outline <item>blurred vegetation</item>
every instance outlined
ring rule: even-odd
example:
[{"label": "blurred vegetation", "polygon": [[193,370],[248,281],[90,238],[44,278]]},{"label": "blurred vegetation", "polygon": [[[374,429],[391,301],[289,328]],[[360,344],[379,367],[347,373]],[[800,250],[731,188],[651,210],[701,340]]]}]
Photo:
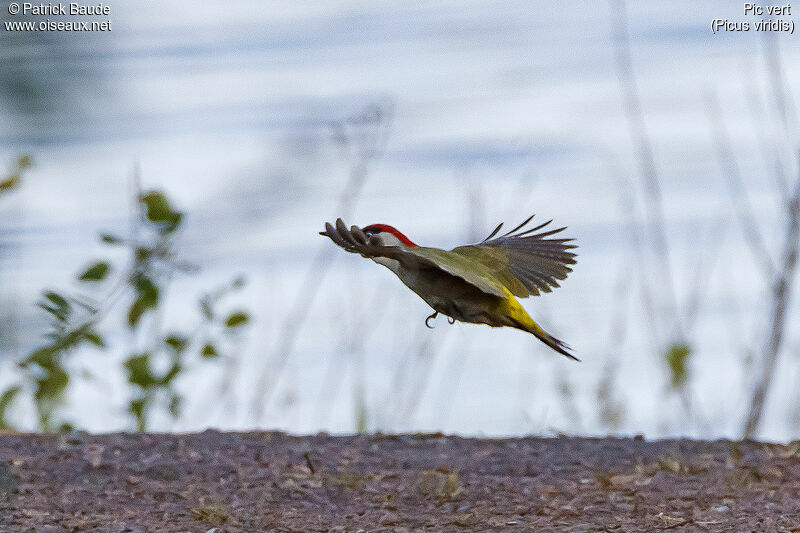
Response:
[{"label": "blurred vegetation", "polygon": [[[138,431],[146,431],[153,409],[162,408],[175,418],[181,413],[182,398],[176,387],[176,380],[184,373],[191,358],[200,361],[215,360],[233,350],[238,343],[240,333],[250,320],[249,311],[238,309],[224,313],[220,310],[222,300],[245,285],[244,278],[238,278],[226,285],[201,295],[197,300],[199,318],[194,327],[182,330],[170,330],[161,325],[168,284],[177,276],[197,272],[197,267],[180,259],[176,251],[176,244],[185,215],[174,208],[164,193],[156,190],[138,193],[133,228],[127,237],[102,232],[100,239],[107,247],[127,247],[129,259],[123,265],[102,259],[93,261],[76,275],[80,291],[44,290],[37,305],[47,316],[48,327],[43,345],[19,361],[19,380],[0,393],[0,430],[12,427],[7,417],[8,408],[23,396],[29,395],[38,416],[38,428],[43,431],[70,430],[74,425],[61,413],[67,388],[78,372],[71,360],[78,349],[89,348],[107,354],[128,351],[122,365],[130,390],[128,409]],[[115,310],[123,311],[132,343],[128,348],[110,345],[103,327],[104,319]],[[22,170],[30,166],[30,157],[21,157],[14,172],[2,182],[6,191],[18,186]]]},{"label": "blurred vegetation", "polygon": [[[19,155],[15,159],[8,174],[0,173],[0,235],[0,359],[3,352],[13,348],[17,342],[17,332],[16,315],[11,309],[12,305],[7,305],[5,298],[9,294],[3,294],[1,290],[8,286],[4,278],[7,260],[14,255],[14,242],[7,239],[7,229],[13,225],[14,213],[19,214],[14,208],[6,209],[9,204],[8,197],[18,190],[23,182],[24,175],[33,165],[33,161],[30,155]],[[0,430],[5,424],[4,411],[13,399],[15,393],[8,390],[8,394],[0,397]]]},{"label": "blurred vegetation", "polygon": [[10,192],[19,187],[22,179],[23,172],[31,167],[33,163],[31,156],[27,155],[22,155],[17,158],[14,169],[5,177],[0,179],[0,197]]},{"label": "blurred vegetation", "polygon": [[671,382],[671,387],[675,389],[679,389],[685,386],[689,380],[690,374],[689,375],[688,363],[692,350],[688,344],[682,343],[675,343],[669,347],[666,353],[666,360],[670,370]]}]

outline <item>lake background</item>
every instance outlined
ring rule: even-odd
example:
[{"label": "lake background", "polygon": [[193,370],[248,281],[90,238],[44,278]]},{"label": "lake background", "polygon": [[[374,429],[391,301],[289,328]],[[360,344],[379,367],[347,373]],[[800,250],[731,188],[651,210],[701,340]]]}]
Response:
[{"label": "lake background", "polygon": [[[17,380],[17,360],[41,344],[46,319],[35,304],[42,289],[75,287],[74,276],[94,258],[121,258],[97,239],[100,231],[126,232],[136,179],[143,189],[162,189],[186,216],[179,253],[202,270],[171,282],[164,323],[180,328],[196,320],[196,295],[243,274],[248,285],[230,301],[253,315],[230,359],[194,362],[177,384],[186,401],[179,420],[155,412],[152,430],[279,428],[294,432],[439,431],[481,435],[642,433],[648,436],[740,437],[769,324],[771,287],[737,218],[746,204],[773,260],[779,261],[786,225],[781,182],[798,180],[795,98],[800,88],[800,44],[789,33],[711,32],[712,18],[756,22],[737,2],[560,2],[370,2],[292,3],[243,1],[232,4],[175,2],[155,7],[113,1],[110,5],[111,32],[0,32],[0,176],[24,152],[36,161],[18,188],[0,199],[0,388]],[[566,360],[522,332],[436,320],[432,331],[422,323],[431,310],[387,270],[337,249],[316,233],[340,215],[350,224],[390,223],[422,245],[449,247],[483,239],[500,220],[514,226],[535,212],[539,221],[552,220],[578,241],[578,263],[560,290],[521,302],[544,328],[573,346],[582,363]],[[102,322],[111,350],[82,349],[69,360],[77,377],[71,381],[63,411],[79,426],[94,431],[129,429],[126,378],[119,365],[131,345],[120,309]],[[800,426],[800,319],[796,293],[790,298],[785,337],[759,436],[777,441],[796,437]],[[673,388],[665,353],[678,340],[691,346],[688,384]],[[648,152],[661,187],[667,256],[660,254],[658,225],[648,204]],[[31,402],[22,399],[12,406],[10,418],[23,428],[36,428]],[[640,105],[640,115],[625,105],[632,90]],[[0,21],[19,20],[1,3]],[[731,194],[731,174],[739,176],[741,186]]]}]

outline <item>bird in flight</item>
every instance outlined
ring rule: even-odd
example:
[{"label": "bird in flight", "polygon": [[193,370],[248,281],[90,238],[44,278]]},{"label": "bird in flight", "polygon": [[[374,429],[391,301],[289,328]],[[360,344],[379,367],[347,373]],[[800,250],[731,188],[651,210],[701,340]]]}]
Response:
[{"label": "bird in flight", "polygon": [[354,225],[348,229],[340,217],[334,225],[326,222],[324,231],[320,233],[348,252],[356,253],[388,268],[398,276],[402,282],[421,297],[434,311],[425,321],[426,325],[440,313],[447,316],[452,324],[456,320],[472,323],[482,323],[494,327],[509,326],[531,333],[552,349],[577,361],[568,345],[544,331],[529,315],[517,299],[552,291],[572,270],[569,265],[576,264],[573,239],[549,238],[567,228],[543,230],[551,221],[526,229],[533,215],[511,231],[496,237],[504,223],[499,224],[489,236],[478,244],[457,247],[449,251],[432,247],[419,246],[394,227],[384,224],[374,224],[361,228]]}]

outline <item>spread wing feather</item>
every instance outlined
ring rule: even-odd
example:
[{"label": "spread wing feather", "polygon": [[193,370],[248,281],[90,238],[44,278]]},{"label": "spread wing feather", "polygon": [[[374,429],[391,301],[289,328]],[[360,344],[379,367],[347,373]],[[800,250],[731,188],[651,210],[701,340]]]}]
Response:
[{"label": "spread wing feather", "polygon": [[578,247],[569,243],[574,239],[547,238],[566,229],[565,227],[538,232],[551,223],[551,220],[530,229],[523,229],[534,218],[531,216],[515,228],[499,237],[493,238],[502,228],[502,222],[482,243],[454,248],[452,253],[466,257],[486,267],[489,273],[499,280],[517,297],[525,297],[551,291],[559,286],[558,280],[564,280],[572,270],[569,265],[576,264],[575,255],[571,250]]}]

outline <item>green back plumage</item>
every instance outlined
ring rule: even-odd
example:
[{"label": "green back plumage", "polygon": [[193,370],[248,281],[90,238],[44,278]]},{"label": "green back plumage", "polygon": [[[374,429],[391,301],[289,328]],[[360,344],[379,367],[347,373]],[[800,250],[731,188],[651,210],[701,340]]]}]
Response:
[{"label": "green back plumage", "polygon": [[416,246],[404,249],[405,252],[432,264],[450,274],[461,278],[484,292],[505,298],[507,294],[504,288],[504,283],[496,278],[490,270],[483,264],[455,251],[448,251],[436,248]]}]

